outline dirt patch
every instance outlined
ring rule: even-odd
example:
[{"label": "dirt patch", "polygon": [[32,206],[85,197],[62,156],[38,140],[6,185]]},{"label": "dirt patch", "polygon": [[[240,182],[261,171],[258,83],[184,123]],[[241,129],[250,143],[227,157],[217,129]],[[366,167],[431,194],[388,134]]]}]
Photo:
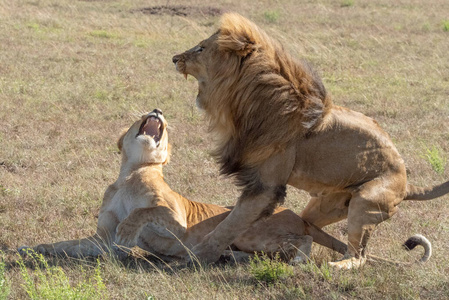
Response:
[{"label": "dirt patch", "polygon": [[161,15],[184,16],[190,16],[194,15],[209,16],[217,16],[222,14],[224,12],[219,8],[212,7],[204,6],[206,7],[186,6],[170,6],[165,5],[161,6],[156,6],[138,9],[132,12],[140,12],[145,14],[156,15]]},{"label": "dirt patch", "polygon": [[25,169],[28,167],[22,164],[18,164],[5,161],[1,161],[0,164],[0,168],[4,168],[7,172],[12,173],[16,173],[21,169]]}]

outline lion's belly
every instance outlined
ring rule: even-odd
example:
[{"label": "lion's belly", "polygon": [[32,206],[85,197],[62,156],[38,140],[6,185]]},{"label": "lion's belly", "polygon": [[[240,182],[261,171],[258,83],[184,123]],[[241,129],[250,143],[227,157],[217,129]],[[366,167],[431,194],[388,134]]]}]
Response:
[{"label": "lion's belly", "polygon": [[297,154],[294,168],[289,179],[289,184],[312,193],[331,192],[342,190],[349,186],[356,186],[373,179],[399,173],[405,175],[404,162],[387,134],[377,124],[374,120],[359,113],[350,110],[337,108],[331,113],[322,129],[308,138],[297,142]]}]

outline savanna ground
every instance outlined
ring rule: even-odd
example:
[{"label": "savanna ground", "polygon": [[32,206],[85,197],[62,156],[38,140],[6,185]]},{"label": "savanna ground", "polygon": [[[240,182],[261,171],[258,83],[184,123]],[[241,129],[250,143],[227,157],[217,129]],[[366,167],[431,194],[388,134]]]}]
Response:
[{"label": "savanna ground", "polygon": [[[292,272],[268,285],[256,279],[249,265],[208,266],[201,269],[185,269],[165,270],[161,264],[130,260],[122,263],[110,258],[93,261],[49,259],[46,272],[42,261],[37,267],[28,259],[20,269],[20,260],[14,251],[18,246],[85,237],[95,231],[96,219],[104,190],[117,177],[120,157],[115,145],[120,129],[130,125],[138,114],[160,107],[170,123],[170,139],[173,146],[172,162],[165,168],[166,179],[174,190],[193,200],[229,205],[234,203],[239,193],[231,180],[219,177],[217,166],[209,154],[212,142],[202,115],[194,105],[198,85],[191,76],[187,81],[174,70],[170,57],[193,46],[216,30],[220,13],[224,11],[236,11],[251,19],[280,41],[294,56],[310,60],[321,75],[336,104],[346,106],[375,118],[392,137],[407,164],[410,182],[419,185],[435,184],[449,178],[449,171],[443,167],[449,155],[449,2],[445,0],[397,1],[382,0],[260,1],[223,1],[219,3],[199,1],[141,1],[0,0],[0,202],[0,298],[25,299],[30,286],[51,289],[56,283],[43,287],[43,278],[66,278],[73,289],[84,284],[94,286],[93,298],[130,299],[247,299],[285,298],[326,299],[438,299],[449,298],[449,241],[448,196],[427,203],[403,202],[399,213],[379,226],[370,243],[370,253],[409,262],[421,255],[418,250],[408,254],[400,248],[401,242],[414,233],[422,233],[433,242],[434,254],[429,263],[407,267],[373,264],[356,271],[331,271],[324,263],[339,256],[317,246],[313,249],[313,265],[291,267]],[[285,205],[299,213],[307,202],[308,195],[290,188]],[[325,229],[346,242],[345,221]]]}]

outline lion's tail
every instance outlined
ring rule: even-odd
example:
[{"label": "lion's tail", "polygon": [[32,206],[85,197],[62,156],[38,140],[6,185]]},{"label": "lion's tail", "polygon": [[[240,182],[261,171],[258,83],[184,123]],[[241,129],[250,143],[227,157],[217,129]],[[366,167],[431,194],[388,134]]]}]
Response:
[{"label": "lion's tail", "polygon": [[[427,238],[422,235],[418,234],[411,236],[403,245],[404,248],[408,251],[412,250],[418,245],[423,247],[424,249],[424,253],[419,260],[415,261],[418,262],[425,262],[429,260],[432,254],[432,247],[430,242]],[[367,255],[368,259],[375,261],[381,262],[385,262],[397,265],[410,265],[416,262],[408,263],[394,261],[372,255]]]},{"label": "lion's tail", "polygon": [[[314,242],[338,252],[341,254],[345,255],[347,251],[347,245],[339,240],[333,237],[311,223],[305,222],[308,234],[312,236]],[[418,261],[419,262],[425,262],[429,260],[432,254],[432,246],[429,240],[420,234],[416,234],[407,239],[403,246],[407,251],[413,250],[417,246],[422,246],[424,249],[424,253]],[[384,262],[396,265],[410,265],[416,262],[408,263],[395,261],[372,255],[367,254],[367,258],[372,261]]]},{"label": "lion's tail", "polygon": [[430,200],[435,198],[440,197],[448,193],[449,193],[449,181],[446,182],[435,186],[429,187],[419,187],[409,184],[407,184],[407,194],[404,199],[405,200],[417,200],[421,201]]}]

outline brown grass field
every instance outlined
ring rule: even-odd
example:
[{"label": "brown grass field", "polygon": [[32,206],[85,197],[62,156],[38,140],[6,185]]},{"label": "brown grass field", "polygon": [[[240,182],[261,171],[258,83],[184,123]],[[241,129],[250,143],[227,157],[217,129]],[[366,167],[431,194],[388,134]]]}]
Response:
[{"label": "brown grass field", "polygon": [[[18,265],[17,246],[85,237],[93,234],[103,192],[117,177],[120,157],[115,145],[119,132],[143,112],[160,107],[168,120],[170,137],[173,147],[171,163],[165,168],[165,176],[172,189],[192,200],[228,205],[235,203],[239,192],[230,179],[218,176],[218,167],[210,155],[212,141],[202,114],[195,106],[197,83],[191,76],[187,81],[176,72],[171,61],[172,56],[194,46],[217,30],[220,12],[236,11],[252,20],[281,42],[294,56],[309,60],[321,75],[336,104],[348,107],[375,118],[391,136],[407,164],[410,182],[421,186],[439,183],[449,178],[449,167],[443,168],[449,156],[449,2],[445,0],[323,0],[243,1],[229,0],[207,4],[203,1],[84,0],[0,0],[0,239],[1,259],[6,269],[3,276],[10,288],[5,299],[28,299],[23,273]],[[449,196],[424,203],[407,201],[401,204],[399,213],[379,226],[370,242],[369,253],[392,259],[411,262],[421,254],[418,249],[407,254],[400,246],[409,235],[421,233],[433,243],[434,255],[428,263],[402,267],[385,264],[368,264],[359,271],[329,271],[325,262],[340,257],[328,250],[317,246],[313,248],[313,265],[292,267],[293,274],[269,284],[258,281],[247,264],[212,266],[196,269],[165,270],[161,264],[134,260],[119,262],[111,258],[100,259],[101,276],[106,287],[102,298],[119,299],[449,299]],[[73,287],[93,274],[95,265],[87,260],[50,259],[48,264],[61,267]],[[289,188],[285,205],[299,213],[309,200],[306,193]],[[344,221],[324,229],[346,242]],[[31,274],[36,271],[28,261],[26,271]],[[172,9],[155,9],[158,4]],[[0,299],[2,290],[0,273]]]}]

